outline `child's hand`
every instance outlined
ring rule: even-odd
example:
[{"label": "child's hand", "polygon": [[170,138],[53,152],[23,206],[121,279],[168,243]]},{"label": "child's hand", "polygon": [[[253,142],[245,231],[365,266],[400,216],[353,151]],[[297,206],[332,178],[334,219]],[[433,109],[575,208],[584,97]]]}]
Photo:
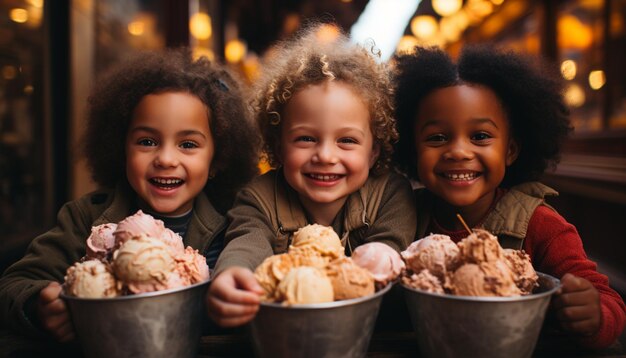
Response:
[{"label": "child's hand", "polygon": [[68,342],[75,338],[74,329],[65,302],[59,296],[62,289],[58,282],[52,282],[40,291],[36,306],[37,315],[42,327],[54,336],[54,338],[60,342]]},{"label": "child's hand", "polygon": [[247,269],[239,267],[232,267],[219,274],[213,281],[210,286],[207,297],[207,304],[209,316],[219,325],[223,327],[235,327],[246,323],[252,320],[256,314],[258,310],[260,302],[260,296],[264,292],[251,271]]},{"label": "child's hand", "polygon": [[593,335],[599,330],[601,318],[601,309],[600,305],[599,294],[595,287],[587,280],[568,273],[561,278],[562,287],[555,297],[553,304],[555,310],[562,327],[568,331],[584,335]]}]

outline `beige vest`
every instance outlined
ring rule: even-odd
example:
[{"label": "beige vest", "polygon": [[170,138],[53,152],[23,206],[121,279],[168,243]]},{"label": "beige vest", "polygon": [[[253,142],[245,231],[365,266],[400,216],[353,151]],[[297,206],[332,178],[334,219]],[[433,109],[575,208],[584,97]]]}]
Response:
[{"label": "beige vest", "polygon": [[[528,224],[536,208],[540,205],[550,207],[543,199],[548,196],[557,196],[558,192],[547,186],[538,182],[528,182],[513,187],[497,202],[494,209],[488,214],[481,227],[496,235],[502,247],[516,249],[521,249],[528,230]],[[418,216],[417,239],[426,236],[426,230],[430,222],[430,215],[434,198],[429,192],[419,188],[416,192],[416,199]]]},{"label": "beige vest", "polygon": [[[286,252],[294,233],[300,228],[309,224],[304,210],[296,193],[286,182],[281,172],[277,171],[274,175],[265,176],[251,188],[252,195],[256,198],[272,225],[277,238],[277,245],[273,247],[275,254]],[[349,196],[343,210],[343,232],[339,234],[344,247],[348,244],[348,252],[351,253],[353,247],[358,246],[367,228],[375,221],[389,175],[385,174],[378,177],[370,176],[362,188]]]}]

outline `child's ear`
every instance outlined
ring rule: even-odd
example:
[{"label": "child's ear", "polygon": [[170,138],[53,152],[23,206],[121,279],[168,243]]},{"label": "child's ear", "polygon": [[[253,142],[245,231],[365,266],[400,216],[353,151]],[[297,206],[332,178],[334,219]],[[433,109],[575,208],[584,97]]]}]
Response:
[{"label": "child's ear", "polygon": [[509,166],[513,164],[517,158],[519,154],[520,150],[520,146],[515,139],[511,138],[509,141],[507,150],[506,159],[506,166]]},{"label": "child's ear", "polygon": [[371,153],[369,161],[369,168],[372,169],[377,160],[380,154],[380,145],[377,143],[375,143],[373,147],[372,153]]}]

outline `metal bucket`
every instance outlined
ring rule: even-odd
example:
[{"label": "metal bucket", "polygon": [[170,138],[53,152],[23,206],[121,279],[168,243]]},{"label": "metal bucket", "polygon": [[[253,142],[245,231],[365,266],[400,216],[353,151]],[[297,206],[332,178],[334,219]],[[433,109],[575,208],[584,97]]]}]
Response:
[{"label": "metal bucket", "polygon": [[205,311],[204,299],[209,281],[185,287],[155,292],[101,299],[79,298],[61,294],[68,306],[77,336],[86,357],[195,357],[201,334],[201,327]]},{"label": "metal bucket", "polygon": [[307,304],[286,306],[272,303],[262,303],[258,313],[251,323],[251,332],[254,349],[257,356],[277,358],[284,357],[314,358],[331,357],[365,357],[374,328],[383,295],[390,289],[392,285],[388,285],[373,295],[354,299],[317,304]]},{"label": "metal bucket", "polygon": [[552,294],[556,292],[560,286],[560,280],[546,274],[539,273],[539,286],[531,295],[516,297],[473,297],[431,293],[403,286],[412,323],[416,334],[421,355],[427,357],[530,357],[536,344]]}]

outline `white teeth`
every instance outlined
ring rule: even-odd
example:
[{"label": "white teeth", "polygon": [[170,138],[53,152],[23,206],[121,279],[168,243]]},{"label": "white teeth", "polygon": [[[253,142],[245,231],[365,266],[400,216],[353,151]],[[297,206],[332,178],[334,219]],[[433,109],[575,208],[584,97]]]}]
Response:
[{"label": "white teeth", "polygon": [[157,178],[153,178],[152,181],[158,184],[169,185],[174,185],[179,184],[183,181],[180,179],[167,179]]},{"label": "white teeth", "polygon": [[458,181],[471,180],[477,177],[477,173],[476,172],[472,172],[470,173],[450,174],[443,174],[446,178],[454,181]]},{"label": "white teeth", "polygon": [[316,180],[325,181],[335,180],[339,178],[339,175],[325,175],[309,174],[310,177]]}]

